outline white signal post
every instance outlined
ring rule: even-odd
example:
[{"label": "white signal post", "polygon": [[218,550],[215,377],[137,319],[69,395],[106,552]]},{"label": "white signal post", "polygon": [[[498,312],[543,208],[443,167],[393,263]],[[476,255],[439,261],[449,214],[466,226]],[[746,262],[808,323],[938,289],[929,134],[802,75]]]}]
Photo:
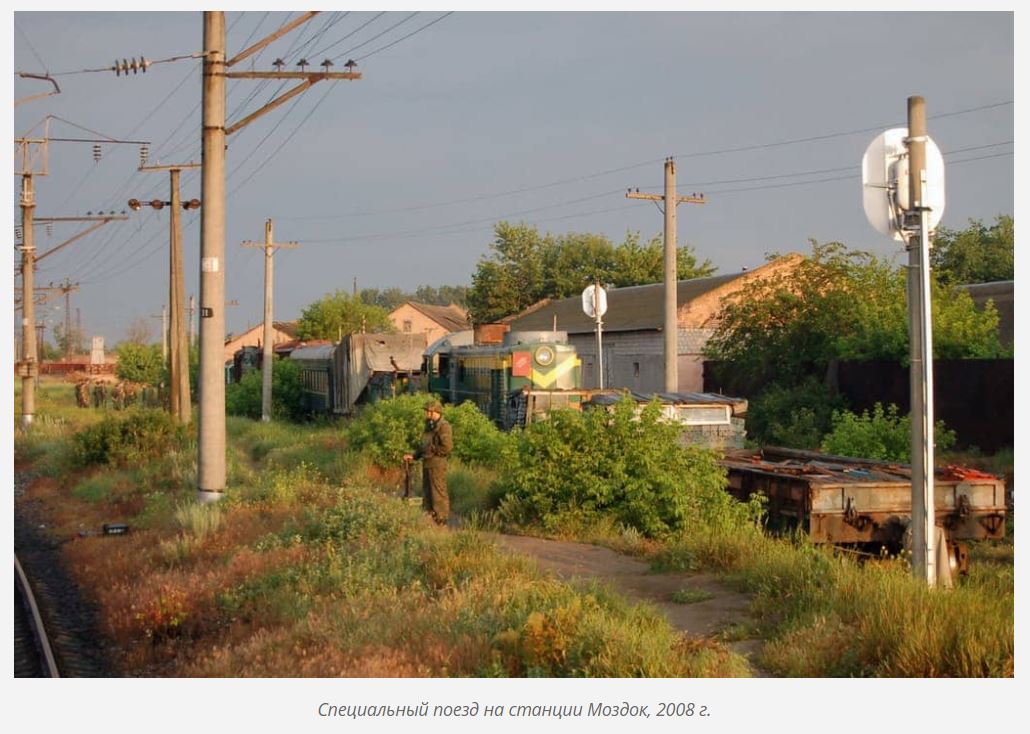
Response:
[{"label": "white signal post", "polygon": [[933,351],[929,262],[930,230],[940,221],[944,207],[944,159],[926,131],[925,102],[921,96],[908,97],[908,129],[888,130],[871,143],[863,159],[864,208],[871,224],[885,234],[905,243],[909,255],[907,288],[908,294],[910,346],[911,458],[912,500],[912,573],[932,587],[940,578],[946,582],[950,577],[946,569],[938,568],[938,559],[948,557],[936,547],[934,476]]},{"label": "white signal post", "polygon": [[582,304],[584,312],[587,316],[595,319],[597,348],[598,389],[604,389],[602,338],[602,330],[603,324],[601,317],[606,313],[607,307],[606,291],[596,282],[592,285],[587,287],[582,294]]}]

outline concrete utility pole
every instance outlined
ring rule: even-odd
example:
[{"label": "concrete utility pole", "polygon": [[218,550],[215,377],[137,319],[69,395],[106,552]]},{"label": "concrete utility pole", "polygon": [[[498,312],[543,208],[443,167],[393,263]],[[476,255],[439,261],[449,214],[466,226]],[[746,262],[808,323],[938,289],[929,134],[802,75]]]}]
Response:
[{"label": "concrete utility pole", "polygon": [[673,157],[668,157],[664,164],[665,184],[664,195],[640,193],[639,190],[627,192],[626,198],[664,202],[664,336],[665,392],[675,392],[679,391],[678,367],[677,274],[677,223],[676,210],[679,203],[705,204],[704,195],[676,196],[676,173]]},{"label": "concrete utility pole", "polygon": [[35,323],[34,284],[35,256],[33,221],[35,202],[32,168],[28,153],[29,146],[33,141],[22,141],[22,188],[20,202],[22,217],[22,260],[21,264],[23,303],[22,328],[22,362],[19,373],[22,377],[22,428],[27,431],[33,423],[35,410],[35,381],[38,369]]},{"label": "concrete utility pole", "polygon": [[906,213],[907,225],[918,225],[907,242],[910,351],[910,385],[912,428],[911,439],[911,465],[913,488],[912,529],[913,573],[933,587],[937,579],[937,560],[935,531],[933,378],[932,325],[930,299],[928,209],[926,205],[926,146],[927,136],[925,102],[921,96],[908,97],[909,209]]},{"label": "concrete utility pole", "polygon": [[[43,138],[18,138],[14,141],[20,150],[20,168],[14,172],[22,178],[20,201],[22,220],[21,266],[23,301],[22,332],[22,361],[17,372],[22,378],[22,428],[26,430],[33,424],[35,411],[35,389],[38,372],[36,333],[35,327],[34,276],[36,264],[46,256],[53,254],[111,221],[127,218],[114,216],[51,218],[34,218],[35,205],[34,176],[48,176],[49,124],[49,115],[45,123]],[[58,221],[97,221],[98,223],[39,256],[35,252],[33,227],[38,224]],[[140,141],[122,141],[109,138],[101,140],[52,138],[64,142],[123,143]]]},{"label": "concrete utility pole", "polygon": [[225,488],[225,387],[223,350],[225,329],[224,249],[225,245],[225,33],[224,12],[206,10],[203,14],[202,185],[201,246],[200,277],[200,336],[198,454],[198,497],[202,502],[219,500]]},{"label": "concrete utility pole", "polygon": [[273,222],[269,218],[265,224],[265,239],[263,243],[247,241],[240,244],[246,248],[260,248],[264,250],[265,275],[264,290],[264,314],[262,348],[262,421],[270,421],[272,410],[271,401],[272,395],[273,345],[273,256],[276,249],[294,249],[299,246],[297,242],[277,243],[273,242]]},{"label": "concrete utility pole", "polygon": [[67,281],[64,291],[65,301],[65,322],[64,327],[65,349],[65,355],[66,361],[70,361],[73,352],[72,335],[72,322],[71,315],[70,296],[73,289]]},{"label": "concrete utility pole", "polygon": [[194,347],[195,333],[195,323],[194,321],[196,308],[194,295],[190,295],[189,299],[188,316],[188,326],[189,332],[188,343],[190,348]]},{"label": "concrete utility pole", "polygon": [[145,204],[159,210],[166,205],[170,206],[169,253],[169,309],[170,313],[169,346],[169,410],[183,425],[191,421],[191,408],[188,365],[189,353],[185,322],[185,303],[181,227],[181,209],[194,209],[200,207],[200,200],[194,199],[182,203],[180,189],[180,174],[183,169],[198,168],[201,164],[187,163],[188,164],[141,166],[137,170],[144,172],[168,171],[170,178],[170,199],[167,203],[156,199],[150,202],[141,202],[135,199],[129,201],[129,206],[137,210]]},{"label": "concrete utility pole", "polygon": [[163,305],[161,310],[161,314],[152,317],[161,319],[162,339],[162,358],[164,362],[167,362],[168,356],[168,319],[167,306]]},{"label": "concrete utility pole", "polygon": [[[198,499],[203,502],[220,500],[226,481],[225,452],[225,382],[224,378],[225,296],[225,139],[262,115],[301,93],[319,81],[330,79],[361,79],[360,72],[328,73],[332,61],[324,60],[324,72],[226,72],[226,69],[247,58],[313,17],[318,11],[308,12],[226,61],[225,20],[223,11],[205,11],[203,15],[202,180],[202,199],[204,203],[201,224],[199,421],[198,426]],[[269,79],[299,79],[301,83],[227,128],[225,116],[225,82],[226,78]]]}]

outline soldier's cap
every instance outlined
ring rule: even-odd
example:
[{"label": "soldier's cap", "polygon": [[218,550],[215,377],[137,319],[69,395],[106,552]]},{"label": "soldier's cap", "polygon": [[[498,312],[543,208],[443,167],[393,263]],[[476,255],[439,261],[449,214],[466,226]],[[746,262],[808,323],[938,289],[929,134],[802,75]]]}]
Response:
[{"label": "soldier's cap", "polygon": [[442,414],[443,411],[441,403],[437,400],[430,400],[425,403],[424,408],[427,411],[433,411],[438,412]]}]

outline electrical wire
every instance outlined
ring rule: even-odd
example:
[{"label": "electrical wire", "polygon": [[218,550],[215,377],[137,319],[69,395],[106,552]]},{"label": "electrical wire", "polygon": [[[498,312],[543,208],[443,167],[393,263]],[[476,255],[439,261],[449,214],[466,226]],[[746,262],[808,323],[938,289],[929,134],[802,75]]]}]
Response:
[{"label": "electrical wire", "polygon": [[401,42],[425,30],[448,17],[454,13],[454,11],[448,11],[435,19],[412,32],[392,42],[380,47],[357,58],[356,61],[362,61],[377,53],[384,51]]},{"label": "electrical wire", "polygon": [[[146,64],[143,70],[144,71],[151,66],[168,63],[172,63],[189,59],[202,58],[203,52],[194,52],[194,53],[178,55],[155,61],[143,60]],[[107,67],[48,73],[50,77],[60,76],[117,71],[118,67],[112,65]]]},{"label": "electrical wire", "polygon": [[19,24],[15,23],[14,26],[25,42],[30,51],[43,68],[44,70],[44,75],[49,73],[45,70],[49,67],[43,60],[26,34]]},{"label": "electrical wire", "polygon": [[312,56],[316,57],[320,56],[362,30],[369,25],[387,13],[383,11],[377,14],[354,30],[328,46],[313,53]]},{"label": "electrical wire", "polygon": [[356,50],[368,44],[410,20],[420,13],[415,11],[396,23],[390,26],[383,31],[361,43],[334,57],[332,60],[335,61],[351,54]]}]

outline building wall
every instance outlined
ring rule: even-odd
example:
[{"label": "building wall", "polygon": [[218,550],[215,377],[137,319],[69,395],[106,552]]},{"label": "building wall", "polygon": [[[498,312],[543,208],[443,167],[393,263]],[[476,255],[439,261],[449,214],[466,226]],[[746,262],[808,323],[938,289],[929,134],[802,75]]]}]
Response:
[{"label": "building wall", "polygon": [[436,322],[408,304],[403,304],[390,313],[390,319],[399,332],[404,333],[425,334],[428,345],[450,332]]},{"label": "building wall", "polygon": [[[619,387],[641,392],[661,392],[665,389],[664,366],[664,341],[661,331],[614,332],[603,335],[605,387]],[[680,392],[703,391],[703,361],[702,350],[711,331],[706,329],[679,329],[678,388]],[[574,345],[582,361],[583,385],[588,388],[598,388],[596,360],[596,336],[592,334],[574,334],[569,337],[570,344]]]}]

